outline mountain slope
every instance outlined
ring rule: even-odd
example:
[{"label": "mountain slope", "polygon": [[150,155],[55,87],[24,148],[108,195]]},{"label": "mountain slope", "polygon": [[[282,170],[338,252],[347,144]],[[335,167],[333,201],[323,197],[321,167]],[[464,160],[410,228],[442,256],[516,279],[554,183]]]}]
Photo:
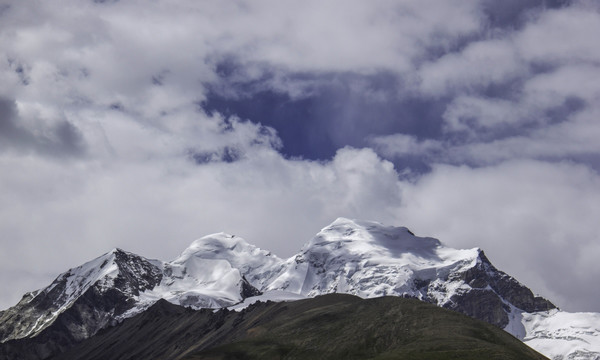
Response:
[{"label": "mountain slope", "polygon": [[[208,236],[197,240],[176,259],[166,263],[156,260],[152,260],[118,249],[112,251],[58,276],[48,287],[25,295],[18,304],[0,314],[0,342],[34,336],[54,322],[67,309],[77,308],[81,310],[79,317],[86,318],[94,310],[84,310],[86,299],[93,298],[90,307],[98,307],[99,312],[87,325],[82,323],[75,331],[77,340],[92,335],[99,329],[112,322],[135,315],[150,306],[157,300],[163,298],[177,304],[201,308],[207,307],[218,308],[238,303],[247,297],[261,293],[245,279],[244,275],[250,268],[258,277],[262,268],[281,263],[281,259],[249,244],[240,238],[221,233]],[[255,281],[260,284],[260,278]]]},{"label": "mountain slope", "polygon": [[68,327],[69,336],[76,341],[89,337],[124,314],[136,305],[135,297],[146,290],[154,288],[162,279],[162,272],[159,262],[151,261],[134,254],[118,249],[114,250],[78,267],[71,269],[57,277],[50,286],[32,293],[27,293],[17,305],[3,312],[0,316],[0,337],[1,341],[35,336],[58,319],[70,316],[75,320]]},{"label": "mountain slope", "polygon": [[[544,325],[557,328],[558,324],[545,321],[534,329],[523,321],[531,316],[540,318],[556,307],[548,300],[535,296],[529,289],[507,274],[495,268],[480,248],[458,250],[443,246],[439,240],[416,236],[406,228],[387,226],[374,222],[340,218],[323,229],[295,255],[285,260],[250,244],[241,238],[223,233],[206,236],[195,241],[177,258],[169,262],[148,259],[117,249],[61,275],[48,287],[25,295],[17,305],[0,313],[0,344],[16,339],[36,337],[47,341],[38,358],[45,358],[97,333],[100,329],[145,311],[159,299],[196,309],[229,307],[241,308],[258,299],[289,300],[332,293],[347,293],[369,299],[389,295],[414,298],[460,312],[495,325],[541,349],[557,349],[545,353],[554,354],[567,349],[569,354],[589,353],[588,359],[596,359],[598,345],[587,346],[585,341],[600,344],[597,336],[587,336],[582,342],[578,336],[565,337],[560,334],[569,333],[566,324],[561,331],[543,332]],[[596,328],[598,323],[587,323],[587,328]]]},{"label": "mountain slope", "polygon": [[163,275],[163,281],[155,288],[143,294],[141,301],[148,300],[150,304],[160,298],[165,299],[176,304],[198,308],[218,308],[232,305],[241,302],[244,298],[261,294],[256,287],[262,287],[262,283],[268,279],[270,272],[279,267],[282,260],[268,252],[249,244],[242,238],[222,233],[206,236],[193,242],[177,259],[164,264]]},{"label": "mountain slope", "polygon": [[480,359],[484,357],[492,359],[545,359],[510,335],[486,323],[415,300],[388,297],[365,300],[349,295],[333,294],[310,299],[284,303],[257,303],[240,312],[222,310],[215,313],[206,310],[194,311],[162,302],[157,303],[146,312],[104,331],[67,352],[52,359],[59,360],[92,359],[259,359],[284,357],[288,359],[353,359],[376,358],[429,359],[443,358]]},{"label": "mountain slope", "polygon": [[406,228],[386,226],[379,223],[340,218],[320,232],[295,256],[287,260],[283,271],[271,281],[265,290],[284,290],[308,296],[312,296],[334,292],[354,294],[366,298],[390,295],[412,297],[461,312],[504,328],[509,322],[511,313],[514,308],[529,312],[553,309],[554,305],[546,299],[534,296],[532,292],[513,278],[495,268],[480,249],[460,250],[444,247],[438,239],[417,237]]}]

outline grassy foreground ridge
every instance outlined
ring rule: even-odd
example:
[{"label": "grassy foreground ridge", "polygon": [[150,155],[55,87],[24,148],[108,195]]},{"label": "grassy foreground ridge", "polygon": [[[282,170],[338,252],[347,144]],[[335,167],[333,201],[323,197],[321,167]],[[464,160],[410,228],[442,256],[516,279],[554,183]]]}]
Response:
[{"label": "grassy foreground ridge", "polygon": [[183,359],[187,360],[206,359],[456,359],[547,359],[510,335],[494,326],[458,313],[416,300],[397,297],[362,299],[351,295],[332,294],[298,301],[257,303],[240,312],[203,310],[195,311],[171,304],[162,300],[146,311],[83,342],[53,359]]}]

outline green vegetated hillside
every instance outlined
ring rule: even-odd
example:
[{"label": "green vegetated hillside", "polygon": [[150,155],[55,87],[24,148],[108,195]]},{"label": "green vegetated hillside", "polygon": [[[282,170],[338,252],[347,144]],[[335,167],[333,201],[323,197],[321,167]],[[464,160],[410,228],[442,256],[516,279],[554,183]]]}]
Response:
[{"label": "green vegetated hillside", "polygon": [[188,360],[197,359],[546,359],[509,334],[487,323],[416,300],[393,297],[362,299],[350,295],[332,294],[294,302],[258,303],[240,312],[231,311],[189,310],[161,300],[147,311],[116,326],[105,330],[54,359],[184,359]]}]

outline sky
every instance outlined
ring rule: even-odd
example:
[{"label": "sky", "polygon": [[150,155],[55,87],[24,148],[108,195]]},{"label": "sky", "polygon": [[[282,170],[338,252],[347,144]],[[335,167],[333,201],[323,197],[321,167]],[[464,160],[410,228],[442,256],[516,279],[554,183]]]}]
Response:
[{"label": "sky", "polygon": [[0,309],[14,305],[25,292],[46,286],[60,273],[118,247],[153,259],[172,260],[196,238],[224,230],[285,258],[293,254],[316,233],[338,217],[374,220],[389,225],[406,226],[419,236],[434,236],[453,248],[481,247],[496,266],[567,311],[600,311],[600,145],[600,4],[591,0],[376,0],[286,1],[264,0],[206,1],[184,0],[0,0],[0,290]]}]

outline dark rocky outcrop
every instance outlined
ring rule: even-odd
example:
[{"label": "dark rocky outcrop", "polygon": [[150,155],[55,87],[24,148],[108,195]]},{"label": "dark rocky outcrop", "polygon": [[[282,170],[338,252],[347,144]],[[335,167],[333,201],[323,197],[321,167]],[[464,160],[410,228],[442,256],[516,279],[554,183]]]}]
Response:
[{"label": "dark rocky outcrop", "polygon": [[526,312],[546,311],[557,307],[546,299],[534,295],[531,290],[512,277],[494,267],[481,249],[476,265],[464,272],[452,274],[450,280],[461,279],[473,289],[452,296],[450,303],[443,306],[490,323],[503,329],[509,322],[510,304]]},{"label": "dark rocky outcrop", "polygon": [[250,297],[257,296],[262,294],[262,292],[260,291],[255,287],[250,284],[245,277],[246,276],[242,276],[241,293],[242,298],[245,299]]}]

